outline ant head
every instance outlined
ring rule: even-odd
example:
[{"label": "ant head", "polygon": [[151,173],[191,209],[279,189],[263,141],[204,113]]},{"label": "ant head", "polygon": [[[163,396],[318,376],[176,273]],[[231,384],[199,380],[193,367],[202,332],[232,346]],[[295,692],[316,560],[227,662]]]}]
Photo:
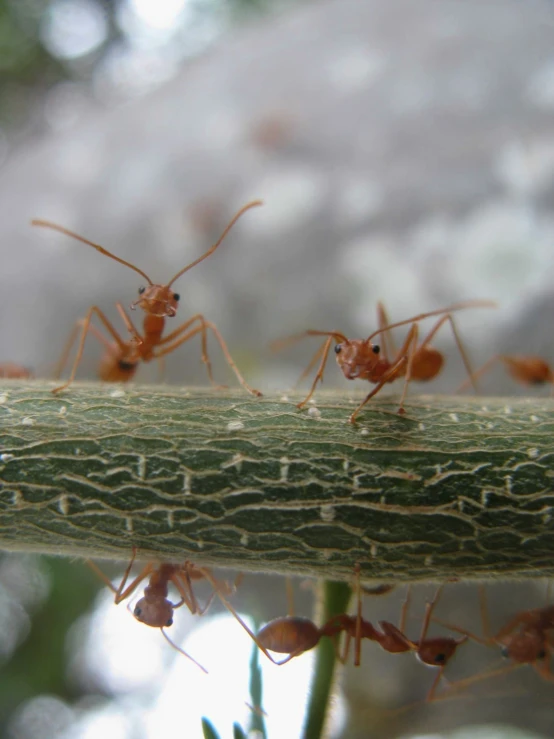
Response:
[{"label": "ant head", "polygon": [[363,372],[369,370],[378,361],[379,347],[367,343],[361,340],[349,340],[347,339],[335,345],[334,349],[336,356],[337,363],[344,375],[348,379],[355,379],[361,376]]},{"label": "ant head", "polygon": [[532,663],[538,660],[544,659],[546,655],[545,640],[544,634],[538,630],[530,630],[524,629],[514,634],[510,634],[504,637],[500,642],[502,656],[517,663]]},{"label": "ant head", "polygon": [[418,659],[423,663],[430,666],[441,667],[447,664],[460,644],[466,641],[467,636],[460,640],[446,637],[439,637],[425,640],[419,645],[417,653]]},{"label": "ant head", "polygon": [[173,605],[166,599],[161,597],[157,598],[147,598],[143,597],[136,603],[133,614],[137,620],[147,625],[158,628],[171,626],[173,622]]},{"label": "ant head", "polygon": [[177,311],[180,295],[172,290],[169,286],[150,284],[151,285],[139,287],[139,298],[131,304],[131,310],[138,306],[144,310],[149,315],[160,317],[174,317]]}]

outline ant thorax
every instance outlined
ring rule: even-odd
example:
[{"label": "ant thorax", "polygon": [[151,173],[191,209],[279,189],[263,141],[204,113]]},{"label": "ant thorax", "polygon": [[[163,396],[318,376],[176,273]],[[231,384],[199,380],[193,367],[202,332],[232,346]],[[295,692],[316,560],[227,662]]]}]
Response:
[{"label": "ant thorax", "polygon": [[349,340],[337,344],[334,349],[336,356],[337,363],[346,378],[350,380],[355,379],[370,379],[375,382],[376,372],[379,376],[389,369],[390,365],[386,360],[379,358],[380,347],[364,340]]},{"label": "ant thorax", "polygon": [[150,286],[139,288],[139,298],[131,304],[131,308],[138,306],[150,315],[163,318],[168,317],[173,317],[176,315],[180,296],[176,293],[168,286],[151,284]]}]

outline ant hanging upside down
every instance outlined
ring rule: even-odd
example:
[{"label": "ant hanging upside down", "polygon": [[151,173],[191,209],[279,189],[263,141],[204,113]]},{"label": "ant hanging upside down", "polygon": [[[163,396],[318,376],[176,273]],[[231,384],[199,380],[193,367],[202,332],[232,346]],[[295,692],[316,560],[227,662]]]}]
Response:
[{"label": "ant hanging upside down", "polygon": [[[133,548],[132,557],[117,588],[113,586],[110,580],[94,562],[87,560],[87,564],[114,593],[114,601],[116,605],[129,598],[142,582],[148,578],[148,583],[144,590],[144,595],[137,602],[133,610],[134,617],[142,623],[155,628],[159,628],[170,645],[197,665],[206,673],[207,670],[171,640],[164,629],[173,625],[174,611],[185,605],[192,615],[203,615],[208,609],[216,593],[232,594],[237,586],[241,576],[236,579],[233,586],[215,579],[210,570],[196,566],[188,561],[182,564],[173,564],[163,563],[156,566],[152,563],[146,564],[137,576],[127,585],[128,578],[136,556],[136,549]],[[208,579],[214,589],[204,606],[200,607],[193,589],[192,581]],[[170,583],[181,597],[175,604],[169,600],[169,589]]]},{"label": "ant hanging upside down", "polygon": [[[427,604],[419,639],[411,640],[404,634],[410,599],[410,590],[403,605],[399,627],[387,621],[381,621],[378,628],[362,617],[361,605],[360,568],[356,566],[357,612],[355,616],[341,614],[331,618],[320,628],[309,619],[295,616],[276,618],[268,623],[256,634],[245,624],[223,594],[214,586],[221,601],[236,618],[261,650],[274,664],[282,665],[317,646],[322,637],[336,638],[344,632],[346,639],[342,654],[337,655],[342,663],[347,663],[350,645],[354,639],[355,647],[354,666],[361,665],[361,640],[366,639],[377,642],[384,650],[390,653],[414,652],[422,663],[439,669],[427,696],[428,701],[433,700],[436,691],[447,665],[459,646],[465,643],[469,637],[465,633],[461,638],[443,637],[428,637],[433,612],[444,586],[440,586],[431,602]],[[283,660],[275,660],[269,651],[287,655]]]}]

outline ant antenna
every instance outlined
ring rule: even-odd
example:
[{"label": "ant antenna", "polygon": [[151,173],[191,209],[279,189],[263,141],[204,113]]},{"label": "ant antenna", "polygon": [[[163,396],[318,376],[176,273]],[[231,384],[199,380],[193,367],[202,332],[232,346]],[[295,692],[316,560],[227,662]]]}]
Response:
[{"label": "ant antenna", "polygon": [[255,200],[248,203],[239,210],[229,223],[216,243],[209,248],[204,254],[186,266],[175,275],[165,287],[169,287],[182,275],[212,254],[221,244],[231,229],[240,217],[248,210],[254,207],[263,205],[263,200]]},{"label": "ant antenna", "polygon": [[209,672],[198,662],[190,655],[181,648],[168,636],[163,627],[160,629],[163,635],[170,645],[177,651],[186,657],[199,667],[206,675]]},{"label": "ant antenna", "polygon": [[147,280],[149,285],[153,284],[148,275],[133,264],[113,254],[103,247],[57,224],[41,219],[34,219],[30,222],[32,226],[46,227],[64,234],[92,247],[104,255],[130,268],[138,273]]}]

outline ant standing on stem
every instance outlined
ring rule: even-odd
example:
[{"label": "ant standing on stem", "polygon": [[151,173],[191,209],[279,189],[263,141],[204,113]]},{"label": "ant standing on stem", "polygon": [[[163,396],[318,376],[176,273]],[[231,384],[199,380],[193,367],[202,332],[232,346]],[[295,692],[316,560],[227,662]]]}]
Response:
[{"label": "ant standing on stem", "polygon": [[[201,333],[202,360],[206,366],[210,383],[215,384],[207,348],[207,333],[208,329],[214,334],[228,363],[242,386],[252,395],[261,396],[261,392],[250,387],[239,372],[218,329],[201,314],[196,314],[163,338],[165,318],[176,316],[180,295],[172,290],[171,286],[178,278],[212,254],[220,245],[232,227],[245,211],[263,204],[259,199],[244,205],[232,219],[217,242],[201,256],[183,268],[166,285],[154,284],[147,274],[129,262],[116,256],[101,246],[90,241],[61,226],[44,220],[34,219],[31,225],[49,228],[71,237],[94,248],[101,253],[134,270],[147,280],[148,286],[139,288],[139,298],[130,305],[132,310],[138,306],[145,311],[142,335],[138,332],[120,302],[116,303],[116,308],[132,338],[128,341],[123,340],[101,309],[92,305],[84,319],[78,322],[66,346],[59,364],[58,376],[62,372],[80,326],[82,330],[77,353],[68,381],[51,392],[57,393],[68,387],[73,381],[83,353],[86,336],[90,332],[107,348],[99,369],[99,375],[102,380],[110,382],[128,382],[135,374],[140,361],[148,362],[154,359],[161,359],[195,336]],[[113,340],[108,340],[91,322],[94,313]]]},{"label": "ant standing on stem", "polygon": [[[378,302],[378,316],[379,328],[364,340],[350,340],[341,332],[310,330],[273,343],[274,348],[311,336],[328,336],[326,340],[313,357],[300,379],[308,375],[321,356],[319,366],[308,395],[296,406],[301,409],[310,400],[319,381],[323,381],[323,375],[332,343],[336,342],[334,349],[337,362],[347,380],[362,379],[376,385],[350,416],[349,422],[354,424],[358,414],[368,401],[379,392],[384,385],[404,376],[404,385],[398,410],[399,414],[405,414],[404,403],[409,383],[413,380],[427,381],[436,377],[442,370],[444,358],[440,352],[430,346],[430,342],[444,323],[449,322],[468,375],[473,384],[473,372],[452,318],[451,313],[458,310],[474,307],[496,307],[493,301],[475,300],[455,304],[446,308],[420,314],[406,320],[389,324],[383,304]],[[411,324],[408,334],[400,349],[395,353],[389,329]],[[419,321],[434,316],[442,316],[419,344]],[[382,333],[382,346],[372,343],[371,339]],[[389,345],[394,356],[389,357]]]}]

